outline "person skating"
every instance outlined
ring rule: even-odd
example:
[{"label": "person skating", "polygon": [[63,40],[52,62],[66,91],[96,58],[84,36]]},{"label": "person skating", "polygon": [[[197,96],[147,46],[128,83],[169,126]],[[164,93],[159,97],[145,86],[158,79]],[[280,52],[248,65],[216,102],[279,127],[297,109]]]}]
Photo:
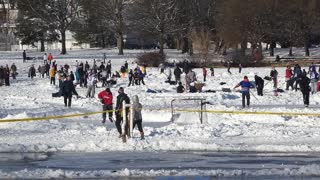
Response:
[{"label": "person skating", "polygon": [[50,84],[53,85],[51,84],[55,85],[55,81],[56,71],[55,66],[52,66],[51,70],[50,68],[50,74],[49,72],[50,76]]},{"label": "person skating", "polygon": [[103,62],[101,62],[101,66],[100,64],[99,69],[100,71],[104,71],[105,70],[105,66]]},{"label": "person skating", "polygon": [[310,87],[309,85],[310,81],[310,80],[306,75],[302,74],[299,77],[299,84],[301,92],[302,92],[304,104],[306,108],[307,107],[309,106]]},{"label": "person skating", "polygon": [[139,67],[137,67],[137,71],[139,76],[139,85],[143,84],[144,86],[145,84],[144,79],[145,75],[144,72],[143,74]]},{"label": "person skating", "polygon": [[45,65],[48,61],[48,58],[47,53],[44,53],[43,60]]},{"label": "person skating", "polygon": [[128,88],[130,85],[134,86],[134,74],[132,69],[131,68],[128,74],[129,81]]},{"label": "person skating", "polygon": [[70,76],[67,76],[67,79],[63,82],[62,83],[61,87],[63,98],[64,96],[64,103],[66,108],[68,106],[70,109],[72,101],[72,96],[73,94],[77,95],[78,98],[78,93],[76,91],[73,83],[70,78]]},{"label": "person skating", "polygon": [[91,73],[88,78],[87,80],[88,84],[88,88],[86,97],[93,98],[94,98],[96,83],[97,83],[96,74],[92,73]]},{"label": "person skating", "polygon": [[[117,97],[116,106],[115,110],[116,120],[115,124],[118,132],[119,132],[120,136],[119,137],[123,136],[122,137],[125,142],[125,136],[128,131],[127,130],[128,126],[128,122],[123,122],[123,117],[125,116],[127,117],[126,119],[128,120],[128,116],[129,108],[126,108],[126,112],[124,115],[122,112],[123,106],[123,102],[127,103],[125,104],[130,104],[130,100],[128,96],[124,92],[124,88],[122,87],[120,87],[118,91],[119,95]],[[124,123],[125,123],[125,125],[122,130],[121,124]]]},{"label": "person skating", "polygon": [[207,71],[205,67],[202,68],[203,74],[203,81],[206,82]]},{"label": "person skating", "polygon": [[214,68],[212,67],[210,68],[211,76],[214,76]]},{"label": "person skating", "polygon": [[139,101],[139,99],[137,95],[136,95],[132,97],[132,101],[133,117],[133,128],[131,129],[134,129],[136,125],[138,126],[138,130],[139,130],[141,136],[141,140],[145,139],[144,138],[144,132],[142,126],[142,115],[141,111],[142,109],[142,105]]},{"label": "person skating", "polygon": [[289,90],[290,85],[291,86],[293,91],[293,83],[292,74],[293,76],[292,72],[291,67],[288,65],[285,71],[285,76],[286,86],[286,90]]},{"label": "person skating", "polygon": [[182,72],[180,68],[177,66],[176,67],[174,70],[175,81],[175,85],[176,84],[181,81],[181,76]]},{"label": "person skating", "polygon": [[32,80],[33,78],[34,77],[36,76],[36,71],[34,66],[33,63],[29,69],[28,78],[29,76]]},{"label": "person skating", "polygon": [[236,89],[236,88],[241,86],[242,100],[242,106],[245,107],[245,98],[247,101],[247,106],[250,106],[250,88],[254,87],[253,86],[250,82],[247,76],[244,76],[244,79],[238,84],[233,88]]},{"label": "person skating", "polygon": [[16,65],[15,64],[14,62],[11,66],[10,70],[11,70],[12,75],[13,79],[16,79],[17,69]]},{"label": "person skating", "polygon": [[301,78],[299,78],[302,73],[301,66],[300,68],[299,64],[296,64],[293,71],[294,71],[294,75],[293,75],[295,83],[294,87],[295,89],[296,92],[298,90],[299,80]]},{"label": "person skating", "polygon": [[47,63],[45,63],[46,73],[46,77],[50,77],[50,74],[49,76],[50,72],[50,65]]},{"label": "person skating", "polygon": [[70,79],[73,83],[75,81],[75,77],[73,71],[70,71],[69,77],[70,75]]},{"label": "person skating", "polygon": [[110,78],[112,73],[111,72],[112,69],[111,64],[111,60],[109,60],[106,66],[107,75],[107,79]]},{"label": "person skating", "polygon": [[128,72],[128,62],[126,60],[124,66],[125,67],[125,71]]},{"label": "person skating", "polygon": [[0,86],[2,86],[4,82],[5,75],[4,74],[4,70],[3,66],[0,66]]},{"label": "person skating", "polygon": [[108,111],[108,117],[110,122],[112,123],[113,121],[112,117],[113,115],[113,102],[113,96],[111,90],[110,92],[110,88],[106,88],[106,90],[102,91],[98,94],[98,98],[99,98],[103,105],[102,106],[104,112],[102,114],[102,119],[103,117],[102,123],[104,124],[106,121],[106,111]]},{"label": "person skating", "polygon": [[52,52],[51,54],[50,52],[47,58],[49,62],[49,65],[51,65],[53,58]]},{"label": "person skating", "polygon": [[263,96],[264,80],[262,78],[256,75],[255,75],[254,79],[255,77],[255,82],[257,90],[257,94],[260,96]]},{"label": "person skating", "polygon": [[230,74],[232,74],[230,70],[230,62],[228,60],[227,65],[227,72]]},{"label": "person skating", "polygon": [[120,69],[121,75],[121,77],[125,77],[126,73],[126,69],[124,65],[122,65]]},{"label": "person skating", "polygon": [[317,73],[315,69],[311,69],[310,74],[311,91],[312,95],[313,94],[317,92],[317,83],[319,78],[319,74]]},{"label": "person skating", "polygon": [[239,73],[241,73],[242,69],[242,65],[243,64],[239,63]]},{"label": "person skating", "polygon": [[273,66],[271,71],[270,73],[270,77],[272,78],[274,86],[273,84],[274,91],[273,89],[274,93],[274,96],[278,96],[278,91],[277,93],[278,87],[278,73],[274,66]]},{"label": "person skating", "polygon": [[4,74],[5,84],[6,86],[10,86],[10,69],[8,65],[6,65],[6,67],[4,69]]},{"label": "person skating", "polygon": [[23,54],[23,63],[25,63],[27,59],[26,51],[24,49]]},{"label": "person skating", "polygon": [[44,78],[46,72],[46,68],[45,64],[43,64],[40,69],[40,73],[42,78]]},{"label": "person skating", "polygon": [[89,70],[90,72],[90,66],[86,60],[86,62],[84,66],[84,70],[88,72]]}]

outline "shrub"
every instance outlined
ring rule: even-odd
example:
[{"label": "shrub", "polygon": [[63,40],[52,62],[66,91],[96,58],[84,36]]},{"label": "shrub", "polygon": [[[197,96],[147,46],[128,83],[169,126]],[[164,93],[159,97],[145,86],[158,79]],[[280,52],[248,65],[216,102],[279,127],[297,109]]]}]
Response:
[{"label": "shrub", "polygon": [[145,65],[149,67],[159,67],[160,64],[165,64],[166,60],[166,56],[165,54],[161,54],[157,52],[151,52],[147,53],[143,53],[138,55],[137,58],[137,64],[140,65]]}]

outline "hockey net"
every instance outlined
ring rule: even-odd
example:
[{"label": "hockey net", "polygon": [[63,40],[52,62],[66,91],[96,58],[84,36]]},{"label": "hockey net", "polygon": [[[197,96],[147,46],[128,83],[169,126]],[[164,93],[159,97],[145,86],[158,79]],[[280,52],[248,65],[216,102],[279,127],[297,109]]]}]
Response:
[{"label": "hockey net", "polygon": [[180,99],[176,98],[178,99],[173,99],[171,102],[171,110],[172,114],[171,119],[172,122],[184,124],[205,123],[207,122],[206,105],[206,99],[204,98],[182,98]]}]

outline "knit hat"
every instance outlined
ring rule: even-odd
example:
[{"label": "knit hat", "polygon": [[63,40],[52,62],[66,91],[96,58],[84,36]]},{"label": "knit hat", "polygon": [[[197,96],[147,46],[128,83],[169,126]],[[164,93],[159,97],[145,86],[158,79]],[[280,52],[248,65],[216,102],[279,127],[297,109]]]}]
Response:
[{"label": "knit hat", "polygon": [[123,93],[124,92],[124,88],[122,87],[120,87],[118,91],[119,93]]}]

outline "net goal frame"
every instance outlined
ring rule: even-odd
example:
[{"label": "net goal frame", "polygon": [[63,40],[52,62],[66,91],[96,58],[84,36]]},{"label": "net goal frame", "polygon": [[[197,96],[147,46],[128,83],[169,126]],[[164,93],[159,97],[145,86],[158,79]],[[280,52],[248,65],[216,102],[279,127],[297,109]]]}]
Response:
[{"label": "net goal frame", "polygon": [[[176,98],[171,100],[171,115],[172,113],[171,120],[174,123],[178,114],[177,112],[182,113],[186,113],[192,111],[194,112],[192,113],[198,113],[200,121],[201,124],[205,123],[207,114],[206,113],[206,105],[207,103],[206,98]],[[187,105],[181,106],[181,104],[186,101]],[[188,105],[192,105],[193,107],[188,106]],[[196,107],[193,106],[196,105]]]}]

